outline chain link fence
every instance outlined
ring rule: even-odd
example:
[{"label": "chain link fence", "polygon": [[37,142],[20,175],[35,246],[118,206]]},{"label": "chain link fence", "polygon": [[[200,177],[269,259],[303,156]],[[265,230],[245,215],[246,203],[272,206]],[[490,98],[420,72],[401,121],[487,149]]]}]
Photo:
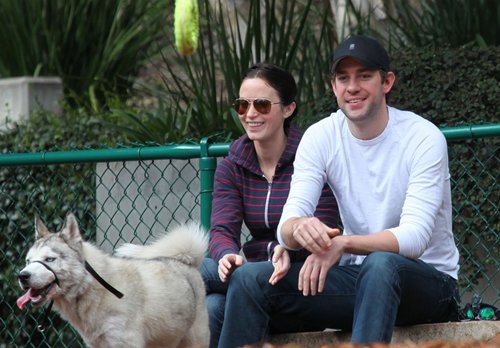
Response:
[{"label": "chain link fence", "polygon": [[[85,347],[77,332],[54,312],[49,315],[46,332],[38,332],[36,328],[43,314],[43,309],[29,306],[22,312],[16,307],[16,300],[21,294],[16,277],[18,271],[23,268],[26,251],[34,240],[34,215],[38,214],[52,231],[59,231],[67,212],[75,212],[85,238],[94,242],[108,252],[124,242],[144,243],[167,229],[172,225],[194,219],[209,227],[211,196],[216,159],[227,154],[229,144],[209,144],[205,139],[198,145],[178,145],[148,148],[89,150],[32,154],[7,154],[0,156],[0,282],[2,289],[0,296],[0,347]],[[460,288],[463,302],[469,302],[473,293],[479,294],[484,301],[498,306],[500,290],[499,269],[499,212],[498,208],[499,186],[498,171],[499,163],[500,125],[492,133],[479,138],[469,130],[452,129],[442,130],[448,138],[454,212],[454,230],[461,256]]]}]

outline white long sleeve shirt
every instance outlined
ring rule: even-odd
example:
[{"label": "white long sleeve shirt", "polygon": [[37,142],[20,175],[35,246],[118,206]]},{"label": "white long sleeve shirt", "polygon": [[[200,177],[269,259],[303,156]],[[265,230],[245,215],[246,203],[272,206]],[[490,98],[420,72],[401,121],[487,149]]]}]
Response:
[{"label": "white long sleeve shirt", "polygon": [[[389,120],[386,129],[376,138],[369,140],[361,140],[354,137],[349,130],[345,115],[340,110],[310,127],[303,136],[296,155],[290,192],[277,231],[278,240],[286,247],[281,236],[282,223],[292,217],[312,216],[325,182],[330,185],[337,199],[345,235],[364,235],[388,229],[394,234],[399,244],[399,254],[411,258],[418,258],[457,279],[459,254],[453,238],[450,178],[446,140],[441,131],[430,122],[413,113],[388,106]],[[366,256],[362,255],[344,254],[340,264],[360,264]]]}]

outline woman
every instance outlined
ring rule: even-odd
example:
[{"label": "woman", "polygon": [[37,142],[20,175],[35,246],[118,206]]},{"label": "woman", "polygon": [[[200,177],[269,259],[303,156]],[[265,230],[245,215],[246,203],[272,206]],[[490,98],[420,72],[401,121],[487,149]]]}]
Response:
[{"label": "woman", "polygon": [[[296,98],[297,88],[293,75],[273,64],[261,63],[251,67],[246,73],[240,86],[239,97],[233,105],[246,132],[230,146],[229,154],[217,167],[215,175],[211,221],[209,253],[211,257],[204,260],[201,270],[207,290],[206,302],[208,307],[211,336],[210,348],[217,347],[224,316],[225,294],[231,285],[230,276],[235,269],[243,265],[245,260],[249,262],[273,261],[275,271],[270,279],[271,285],[275,282],[274,278],[288,271],[291,262],[306,259],[307,251],[288,252],[277,243],[275,231],[288,195],[296,149],[302,135],[301,131],[290,123],[297,112]],[[337,205],[331,189],[325,186],[316,210],[315,215],[328,226],[337,227],[339,223]],[[251,238],[241,248],[241,230],[243,221],[247,227]]]}]

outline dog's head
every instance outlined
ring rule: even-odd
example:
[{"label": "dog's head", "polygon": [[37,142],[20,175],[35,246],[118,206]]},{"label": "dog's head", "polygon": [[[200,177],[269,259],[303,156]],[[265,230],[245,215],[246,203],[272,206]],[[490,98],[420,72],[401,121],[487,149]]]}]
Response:
[{"label": "dog's head", "polygon": [[27,292],[17,300],[17,305],[22,310],[29,301],[36,307],[66,292],[68,287],[74,286],[77,280],[74,275],[79,270],[83,268],[82,244],[83,242],[75,216],[71,213],[67,215],[64,227],[59,233],[50,233],[47,228],[37,215],[35,218],[35,236],[36,240],[34,244],[29,250],[26,257],[26,266],[18,273],[18,282],[21,288]]}]

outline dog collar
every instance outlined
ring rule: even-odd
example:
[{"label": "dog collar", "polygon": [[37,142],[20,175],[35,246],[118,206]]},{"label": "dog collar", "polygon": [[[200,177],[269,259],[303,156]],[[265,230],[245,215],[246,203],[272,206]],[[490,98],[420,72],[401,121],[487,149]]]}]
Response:
[{"label": "dog collar", "polygon": [[92,267],[86,260],[85,263],[85,269],[103,286],[118,298],[122,298],[123,297],[123,293],[122,293],[105,281]]}]

